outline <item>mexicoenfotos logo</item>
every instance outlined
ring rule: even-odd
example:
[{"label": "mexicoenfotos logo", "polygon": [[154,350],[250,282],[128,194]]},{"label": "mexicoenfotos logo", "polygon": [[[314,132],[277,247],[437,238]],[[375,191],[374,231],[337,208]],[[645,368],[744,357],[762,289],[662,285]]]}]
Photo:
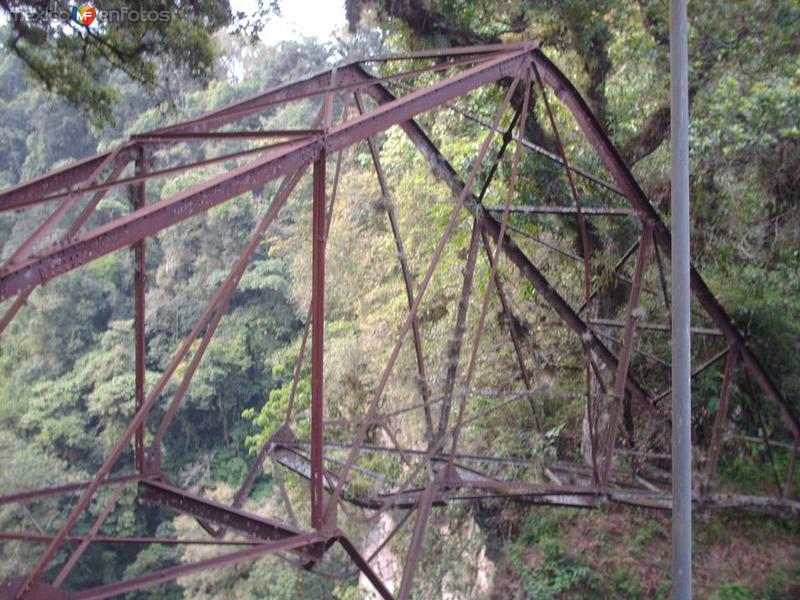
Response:
[{"label": "mexicoenfotos logo", "polygon": [[117,9],[107,10],[97,8],[88,2],[74,5],[64,0],[43,0],[42,2],[30,3],[10,9],[12,17],[17,21],[43,26],[47,26],[59,21],[64,22],[73,22],[88,27],[93,24],[102,27],[109,23],[136,22],[140,23],[169,21],[172,17],[170,10],[147,10],[123,6]]},{"label": "mexicoenfotos logo", "polygon": [[71,14],[73,20],[87,27],[93,23],[96,17],[96,9],[88,3],[80,6],[73,6]]}]

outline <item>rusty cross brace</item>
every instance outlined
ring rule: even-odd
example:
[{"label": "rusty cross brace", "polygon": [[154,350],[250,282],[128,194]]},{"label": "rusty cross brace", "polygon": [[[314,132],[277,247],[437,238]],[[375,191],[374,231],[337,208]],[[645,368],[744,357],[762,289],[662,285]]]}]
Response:
[{"label": "rusty cross brace", "polygon": [[[111,152],[81,184],[78,189],[66,196],[64,200],[34,232],[11,256],[3,266],[4,268],[11,264],[26,258],[33,253],[37,245],[44,237],[65,215],[85,193],[92,191],[91,186],[103,173],[110,164],[114,163],[120,150],[124,150],[126,145]],[[128,162],[124,161],[123,166]]]},{"label": "rusty cross brace", "polygon": [[605,440],[603,446],[604,457],[600,477],[600,485],[606,485],[615,447],[617,430],[622,414],[625,397],[625,386],[636,336],[636,324],[640,317],[640,299],[652,241],[653,228],[651,224],[645,224],[639,244],[639,251],[634,274],[634,284],[631,290],[625,325],[624,339],[614,383],[614,393]]},{"label": "rusty cross brace", "polygon": [[[520,161],[522,145],[517,143],[513,157],[511,173],[506,190],[506,202],[494,255],[490,261],[490,272],[489,281],[484,292],[481,310],[477,328],[472,346],[472,350],[464,384],[464,388],[468,396],[476,370],[478,353],[492,294],[492,290],[497,288],[494,284],[497,274],[497,266],[507,227],[510,214],[508,210],[513,200]],[[460,404],[455,428],[452,437],[452,445],[446,473],[448,477],[452,476],[454,456],[456,452],[467,403],[466,395]],[[523,137],[527,118],[531,89],[529,69],[526,69],[528,77],[524,81],[524,96],[519,124],[519,136]]]},{"label": "rusty cross brace", "polygon": [[[692,380],[700,374],[712,366],[721,359],[727,356],[729,348],[726,348],[721,351],[710,358],[692,372]],[[657,407],[661,400],[665,399],[671,395],[671,386],[655,396],[654,403]]]},{"label": "rusty cross brace", "polygon": [[410,594],[414,576],[419,560],[421,548],[424,540],[428,519],[429,519],[436,489],[434,482],[430,482],[420,496],[417,508],[417,515],[415,524],[404,569],[399,591],[397,596],[398,600],[407,600]]},{"label": "rusty cross brace", "polygon": [[449,342],[447,349],[447,361],[443,394],[443,400],[440,412],[438,428],[436,434],[440,439],[448,428],[451,408],[452,399],[461,352],[461,348],[466,330],[466,320],[469,306],[478,251],[478,246],[480,238],[480,225],[477,220],[473,220],[473,226],[470,238],[466,262],[463,272],[463,279],[461,295],[458,304],[455,324],[452,337]]},{"label": "rusty cross brace", "polygon": [[[478,219],[474,219],[473,228],[464,273],[461,297],[458,304],[456,321],[453,336],[448,347],[448,360],[437,437],[441,438],[447,428],[451,409],[452,396],[455,384],[463,337],[466,332],[466,319],[472,288],[477,255],[478,231],[485,240],[485,234],[482,229],[482,225]],[[511,140],[514,128],[518,121],[521,111],[517,110],[504,133],[502,143],[494,159],[477,198],[477,202],[483,201],[496,174],[501,161]],[[429,442],[433,443],[433,437]]]},{"label": "rusty cross brace", "polygon": [[[189,366],[184,373],[181,383],[161,422],[152,443],[153,453],[160,454],[159,446],[177,412],[194,374],[215,331],[226,311],[231,298],[252,256],[260,244],[263,237],[305,172],[304,168],[283,181],[276,194],[274,201],[252,235],[248,243],[226,279],[218,289],[208,307],[186,339],[171,363],[175,368],[186,355],[200,332],[205,330],[201,344],[194,352]],[[149,393],[148,398],[152,397],[156,391],[159,395],[170,378],[163,377],[154,390]],[[171,376],[175,369],[171,368],[167,372]]]},{"label": "rusty cross brace", "polygon": [[[489,239],[485,231],[481,227],[481,234],[483,246],[488,260],[490,264],[496,271],[494,282],[501,305],[502,311],[508,323],[509,332],[522,379],[525,387],[528,392],[532,392],[533,388],[530,377],[525,362],[524,354],[515,319],[507,300],[500,274],[494,261]],[[535,401],[530,396],[529,403],[536,428],[541,434],[542,430],[542,424],[536,408]]]},{"label": "rusty cross brace", "polygon": [[761,403],[754,390],[748,373],[745,373],[744,379],[746,395],[750,402],[749,409],[760,431],[765,450],[772,472],[777,490],[780,497],[784,497],[783,483],[778,472],[768,429],[763,417],[763,413],[761,409]]},{"label": "rusty cross brace", "polygon": [[124,482],[117,485],[117,488],[107,502],[102,512],[97,518],[86,536],[81,542],[78,548],[72,554],[57,575],[53,582],[53,587],[60,587],[89,545],[97,536],[100,529],[111,513],[125,489],[127,484]]},{"label": "rusty cross brace", "polygon": [[[146,242],[143,238],[134,245],[134,296],[135,360],[135,404],[137,411],[144,405],[145,399],[146,355],[145,318],[146,250]],[[135,465],[140,475],[144,477],[145,469],[145,456],[144,439],[147,421],[143,421],[135,435]],[[146,184],[143,180],[133,192],[133,199],[132,206],[134,211],[142,209],[146,206]],[[143,175],[146,171],[146,152],[144,147],[139,147],[136,159],[136,169],[137,175]]]},{"label": "rusty cross brace", "polygon": [[[385,206],[396,247],[407,298],[409,310],[414,303],[413,280],[406,256],[394,205],[392,201],[387,180],[380,159],[380,154],[374,138],[371,136],[367,138],[368,145],[381,190],[382,200]],[[412,334],[418,371],[420,392],[422,396],[426,430],[430,437],[433,433],[433,423],[429,404],[430,398],[430,386],[427,377],[418,320],[416,317],[412,323]],[[354,95],[359,114],[365,114],[364,105],[361,93],[357,91]]]}]

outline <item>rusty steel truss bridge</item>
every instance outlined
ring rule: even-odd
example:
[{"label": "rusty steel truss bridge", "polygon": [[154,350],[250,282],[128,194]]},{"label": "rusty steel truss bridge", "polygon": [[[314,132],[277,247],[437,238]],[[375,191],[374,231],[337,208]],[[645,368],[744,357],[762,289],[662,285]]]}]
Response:
[{"label": "rusty steel truss bridge", "polygon": [[[92,480],[1,497],[0,504],[24,504],[74,494],[78,501],[55,534],[0,531],[0,539],[29,541],[45,547],[37,563],[0,586],[1,599],[101,599],[157,585],[204,570],[276,554],[316,572],[330,548],[339,545],[382,598],[409,598],[432,508],[453,502],[485,499],[590,508],[611,503],[670,510],[668,387],[657,391],[630,368],[644,336],[669,334],[668,307],[660,323],[642,320],[642,294],[658,295],[669,306],[663,257],[670,257],[671,233],[576,88],[533,42],[408,53],[356,60],[191,120],[133,136],[114,149],[0,192],[0,212],[46,204],[54,209],[0,269],[0,334],[38,286],[122,248],[134,249],[135,414]],[[209,344],[259,244],[309,170],[313,181],[311,254],[312,295],[284,423],[262,446],[230,506],[177,487],[161,472],[161,444]],[[339,183],[342,152],[366,142],[378,180],[399,260],[408,309],[363,416],[345,423],[327,421],[323,389],[326,242]],[[708,326],[693,333],[710,337],[714,351],[694,358],[695,375],[724,360],[723,381],[711,434],[703,443],[693,499],[696,508],[733,508],[797,516],[800,505],[790,492],[800,437],[798,415],[695,268],[691,270],[691,287],[696,308]],[[281,181],[267,210],[227,276],[157,382],[148,390],[145,385],[146,238],[272,181]],[[573,337],[586,379],[585,408],[591,459],[584,463],[557,459],[543,465],[541,478],[512,478],[515,468],[532,465],[525,459],[469,454],[457,447],[468,425],[502,410],[529,411],[532,433],[541,426],[541,402],[562,400],[534,380],[498,264],[502,258]],[[417,278],[408,264],[376,135],[397,125],[453,193],[452,211],[424,272]],[[718,490],[716,468],[727,435],[732,381],[738,370],[767,403],[793,452],[788,473],[775,472],[776,489],[756,497]],[[444,249],[467,210],[473,222],[450,353],[462,354],[476,262],[483,255],[491,275],[473,322],[474,338],[460,374],[452,364],[436,389],[430,384],[418,314]],[[68,592],[62,586],[90,544],[145,544],[230,545],[234,551],[89,589]],[[514,219],[566,217],[577,223],[578,253],[552,248],[576,259],[583,306],[573,306],[524,248],[525,231],[510,222]],[[488,408],[475,412],[469,403],[490,302],[496,299],[505,315],[522,390],[498,395]],[[125,489],[136,484],[139,499],[195,518],[209,535],[205,538],[113,537],[99,533]],[[628,219],[638,238],[613,267],[613,275],[624,282],[626,301],[615,318],[602,318],[592,306],[598,296],[587,219]],[[268,458],[277,473],[288,470],[307,479],[310,522],[300,526],[289,504],[290,524],[241,509]],[[468,174],[458,173],[416,119],[435,110],[450,111],[486,129]],[[573,204],[514,204],[520,163],[532,155],[556,164]],[[254,130],[240,127],[244,120],[285,104],[315,98],[321,108],[308,129]],[[413,345],[420,398],[406,408],[384,413],[385,390],[405,343]],[[233,160],[238,165],[176,194],[147,204],[146,181]],[[566,155],[557,124],[556,112],[570,116],[606,171],[601,177],[579,166]],[[256,147],[181,165],[160,154],[179,143],[245,140]],[[341,516],[372,525],[387,510],[403,516],[369,555],[356,545]],[[396,591],[374,569],[375,556],[406,526],[409,542]],[[296,437],[294,399],[309,344],[311,376],[310,438]],[[132,212],[90,228],[84,227],[107,192],[119,188],[132,190]],[[493,119],[482,118],[458,103],[467,93],[500,82],[503,99]],[[556,151],[549,151],[526,138],[526,120],[534,102],[541,102]],[[403,476],[394,480],[356,464],[361,458],[377,452],[401,463]],[[485,195],[504,155],[510,166],[504,205],[485,205]],[[582,205],[582,186],[595,186],[617,200],[614,206]],[[398,431],[401,416],[416,414],[423,434],[415,445]],[[86,512],[102,487],[113,492],[92,524],[86,528]],[[369,67],[405,61],[409,68],[378,76]],[[373,427],[384,431],[385,446],[366,443]],[[177,371],[181,383],[168,402],[164,391]],[[159,423],[153,423],[154,405],[167,402]],[[49,239],[58,224],[67,230],[54,244]],[[355,477],[369,485],[366,493],[353,490]],[[332,179],[326,176],[329,159],[337,165]],[[656,285],[647,287],[646,274],[651,267]],[[56,559],[68,550],[65,562],[55,570]],[[763,427],[765,448],[775,446]],[[422,75],[426,84],[410,86]]]}]

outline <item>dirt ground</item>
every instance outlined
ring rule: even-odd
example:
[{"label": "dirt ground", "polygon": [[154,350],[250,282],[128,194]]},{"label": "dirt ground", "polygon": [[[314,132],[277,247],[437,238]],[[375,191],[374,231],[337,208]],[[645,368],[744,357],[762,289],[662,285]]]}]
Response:
[{"label": "dirt ground", "polygon": [[[697,515],[693,525],[693,574],[695,598],[720,600],[746,598],[763,598],[770,580],[783,576],[793,589],[800,590],[800,528],[789,526],[783,521],[766,517],[716,513]],[[669,594],[671,542],[669,514],[665,512],[611,507],[598,511],[560,511],[547,514],[558,522],[557,537],[567,552],[592,568],[595,573],[607,578],[617,574],[636,584],[639,592],[631,597],[660,598]],[[508,581],[496,581],[511,597],[524,598],[519,582],[514,582],[515,574],[512,569],[506,568],[497,573],[500,578],[509,577]],[[543,562],[542,552],[534,546],[523,552],[523,561],[534,572]],[[730,589],[738,591],[739,595],[731,594]]]}]

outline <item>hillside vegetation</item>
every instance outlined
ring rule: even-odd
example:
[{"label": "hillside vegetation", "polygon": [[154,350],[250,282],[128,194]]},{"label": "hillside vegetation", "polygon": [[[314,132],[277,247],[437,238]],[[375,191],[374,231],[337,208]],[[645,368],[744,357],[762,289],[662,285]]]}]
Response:
[{"label": "hillside vegetation", "polygon": [[[157,104],[141,86],[116,71],[103,84],[117,93],[111,124],[93,123],[90,106],[72,107],[27,79],[22,61],[10,54],[0,56],[0,189],[117,144],[136,133],[209,111],[355,55],[431,46],[541,38],[544,50],[581,89],[663,218],[669,220],[668,72],[663,2],[391,2],[347,2],[356,30],[335,43],[287,42],[273,48],[218,33],[215,76],[204,86],[179,69],[161,72],[173,91],[171,102]],[[692,208],[694,261],[787,397],[800,409],[800,2],[692,2]],[[0,495],[90,478],[109,453],[134,410],[133,263],[127,248],[53,280],[36,291],[0,339]],[[311,293],[311,180],[306,176],[253,258],[164,441],[163,470],[173,481],[210,498],[231,501],[259,447],[283,422]],[[669,592],[669,513],[611,506],[588,512],[485,500],[433,509],[414,598],[658,598]],[[366,143],[329,158],[329,190],[338,159],[342,170],[327,243],[325,394],[328,420],[363,417],[408,308],[387,211],[394,209],[411,271],[418,283],[452,211],[454,195],[397,127],[377,137],[394,208],[384,202]],[[541,430],[525,401],[471,422],[459,443],[462,451],[530,461],[512,475],[540,481],[542,463],[555,457],[582,462],[585,376],[581,345],[509,262],[499,268],[529,370],[538,390]],[[270,183],[147,240],[147,382],[152,386],[230,269],[278,187]],[[800,597],[800,527],[796,516],[783,518],[725,512],[697,514],[695,526],[696,597],[718,600]],[[371,592],[355,578],[324,578],[272,558],[204,572],[130,598],[193,599],[368,598]],[[746,438],[725,443],[719,468],[723,489],[740,493],[776,493],[773,469],[786,473],[792,441],[769,403],[758,414],[742,376],[733,385],[731,420]],[[419,317],[433,398],[441,394],[453,355],[451,341],[473,222],[464,210],[424,298]],[[583,301],[578,228],[574,217],[515,218],[511,221],[526,252],[575,307]],[[91,545],[64,587],[76,590],[211,556],[207,547]],[[472,415],[523,389],[506,319],[495,297],[490,306],[470,398]],[[195,521],[138,501],[132,485],[102,529],[104,535],[197,537],[204,534]],[[590,229],[598,270],[593,275],[609,314],[619,314],[628,295],[608,274],[638,234],[629,224],[598,218]],[[464,175],[473,165],[486,129],[445,107],[419,119],[448,160]],[[514,204],[572,204],[560,166],[525,153]],[[0,507],[0,530],[54,533],[75,501],[71,498]],[[412,344],[406,342],[384,395],[385,412],[417,403],[421,397]],[[705,443],[715,418],[723,360],[694,380],[694,434]],[[40,204],[26,211],[0,213],[0,264],[52,210]],[[658,388],[668,384],[669,335],[647,337],[631,369]],[[318,101],[303,101],[250,118],[252,128],[306,128],[321,108]],[[482,252],[477,261],[458,373],[466,369],[491,268]],[[243,508],[289,521],[274,474],[266,470]],[[579,166],[601,174],[601,165],[563,108],[555,111],[567,153]],[[148,204],[171,195],[228,168],[232,162],[147,183]],[[26,572],[43,546],[7,540],[1,544],[0,579]],[[500,84],[468,94],[461,106],[490,121],[507,90]],[[378,569],[396,584],[412,530],[407,527],[391,544]],[[298,388],[293,431],[304,439],[309,429],[310,369],[306,363]],[[130,211],[130,190],[116,189],[105,197],[88,227]],[[525,133],[551,150],[554,142],[543,104],[534,101]],[[285,484],[300,523],[307,523],[306,480],[287,474]],[[186,142],[157,159],[175,162],[212,156],[212,145]],[[396,420],[400,446],[425,438],[420,412]],[[483,204],[503,205],[512,162],[505,158]],[[403,469],[398,459],[374,454],[358,465],[394,477]],[[623,204],[606,191],[582,182],[580,190],[588,205]],[[85,532],[111,493],[104,491],[76,529]],[[152,420],[162,416],[188,359],[172,380]],[[644,301],[648,314],[663,321],[664,302],[656,295]],[[338,572],[350,567],[344,555],[334,554],[325,567]],[[352,101],[334,106],[335,120],[356,114]],[[242,150],[248,142],[226,141],[213,146],[215,152]],[[348,439],[355,430],[343,424],[329,429],[331,438]],[[362,545],[371,543],[369,526],[351,521]],[[377,426],[369,430],[367,443],[391,444]],[[765,432],[782,444],[768,452],[757,440]],[[697,340],[695,356],[707,355],[714,341]],[[418,76],[416,85],[432,84],[440,75]],[[646,283],[658,290],[658,271],[651,270]],[[502,141],[496,138],[489,152],[494,159]],[[62,550],[50,575],[67,559]],[[383,74],[412,66],[388,65]]]}]

